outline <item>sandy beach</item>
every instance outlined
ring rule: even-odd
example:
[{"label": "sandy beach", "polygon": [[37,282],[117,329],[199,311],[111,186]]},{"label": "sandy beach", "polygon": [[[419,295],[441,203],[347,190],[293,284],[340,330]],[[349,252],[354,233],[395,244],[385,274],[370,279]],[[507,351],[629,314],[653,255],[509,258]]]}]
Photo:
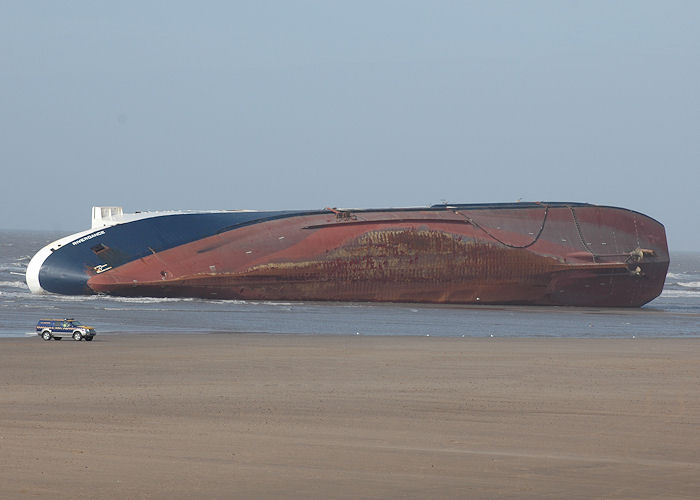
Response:
[{"label": "sandy beach", "polygon": [[0,340],[0,498],[665,498],[696,498],[700,489],[700,339],[535,339],[204,334],[152,335],[98,335],[93,342],[47,341],[36,338]]}]

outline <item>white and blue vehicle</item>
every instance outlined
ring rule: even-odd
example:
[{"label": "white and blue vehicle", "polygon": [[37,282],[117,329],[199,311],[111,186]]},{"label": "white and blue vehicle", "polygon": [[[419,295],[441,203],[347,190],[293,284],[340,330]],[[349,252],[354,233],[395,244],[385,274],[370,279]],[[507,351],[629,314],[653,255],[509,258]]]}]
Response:
[{"label": "white and blue vehicle", "polygon": [[81,324],[80,322],[72,318],[64,319],[43,319],[38,321],[36,328],[36,333],[46,341],[53,339],[59,340],[64,336],[70,336],[77,341],[83,340],[92,341],[96,332],[93,327]]}]

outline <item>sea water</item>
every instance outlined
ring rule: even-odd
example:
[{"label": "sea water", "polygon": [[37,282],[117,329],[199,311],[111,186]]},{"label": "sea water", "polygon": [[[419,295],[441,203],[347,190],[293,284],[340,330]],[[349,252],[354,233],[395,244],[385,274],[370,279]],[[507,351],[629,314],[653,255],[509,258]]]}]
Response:
[{"label": "sea water", "polygon": [[554,307],[437,305],[381,303],[283,302],[148,298],[125,298],[102,296],[65,296],[49,294],[34,295],[29,292],[24,276],[28,262],[40,247],[65,235],[61,233],[43,232],[0,231],[0,337],[18,337],[33,334],[37,320],[43,318],[75,318],[96,328],[99,333],[233,333],[254,332],[276,334],[403,335],[422,336],[475,337],[592,337],[600,338],[700,337],[700,253],[672,253],[670,268],[662,295],[642,308],[626,309]]}]

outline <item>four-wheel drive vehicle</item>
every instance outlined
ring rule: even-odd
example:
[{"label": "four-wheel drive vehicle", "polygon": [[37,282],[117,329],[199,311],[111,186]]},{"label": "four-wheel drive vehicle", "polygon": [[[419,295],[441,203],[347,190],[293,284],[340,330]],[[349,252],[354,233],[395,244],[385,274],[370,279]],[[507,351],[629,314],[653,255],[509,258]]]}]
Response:
[{"label": "four-wheel drive vehicle", "polygon": [[36,328],[37,334],[47,341],[52,339],[60,340],[64,334],[72,336],[74,340],[79,341],[84,339],[91,342],[96,332],[93,327],[80,324],[80,322],[72,318],[65,319],[43,319],[38,321]]}]

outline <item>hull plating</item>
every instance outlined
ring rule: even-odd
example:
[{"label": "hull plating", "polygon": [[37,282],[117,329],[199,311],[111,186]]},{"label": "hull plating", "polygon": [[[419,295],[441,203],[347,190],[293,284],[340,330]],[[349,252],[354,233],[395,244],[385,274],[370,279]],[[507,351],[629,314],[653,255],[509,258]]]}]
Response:
[{"label": "hull plating", "polygon": [[[69,293],[102,293],[128,296],[193,297],[228,299],[370,301],[641,307],[661,293],[669,261],[663,225],[639,213],[617,208],[574,204],[524,204],[520,205],[471,205],[418,209],[341,212],[285,212],[233,224],[223,218],[194,239],[180,234],[186,219],[159,222],[160,231],[149,235],[146,221],[138,239],[129,238],[129,224],[113,226],[78,250],[68,245],[64,256],[44,263],[48,270],[53,265],[72,280]],[[47,282],[59,293],[61,280],[46,270]],[[167,245],[167,231],[175,243]]]}]

